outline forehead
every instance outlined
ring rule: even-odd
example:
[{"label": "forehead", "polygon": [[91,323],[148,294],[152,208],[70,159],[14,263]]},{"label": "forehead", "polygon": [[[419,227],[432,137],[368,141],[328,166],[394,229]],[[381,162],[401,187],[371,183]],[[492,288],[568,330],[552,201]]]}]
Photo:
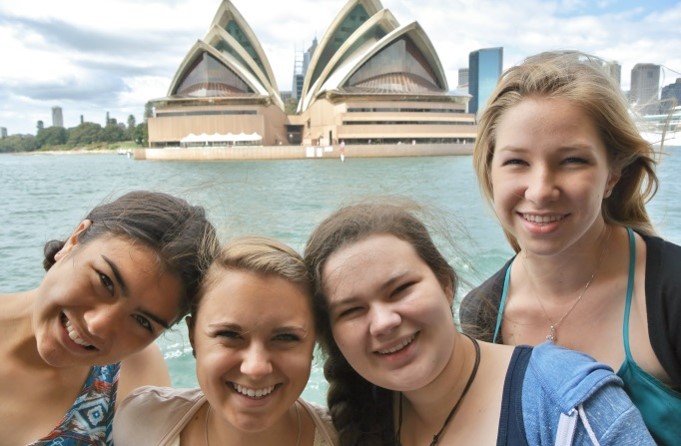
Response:
[{"label": "forehead", "polygon": [[510,107],[500,116],[497,126],[497,139],[505,137],[519,136],[541,132],[550,133],[557,132],[561,134],[568,132],[590,133],[594,136],[598,136],[593,118],[581,107],[569,100],[561,98],[530,97],[525,99]]},{"label": "forehead", "polygon": [[506,110],[499,119],[496,129],[495,142],[495,153],[508,148],[515,150],[547,150],[551,152],[557,149],[568,149],[582,147],[589,148],[607,156],[607,151],[595,122],[591,115],[579,106],[569,100],[560,98],[527,98]]},{"label": "forehead", "polygon": [[335,252],[329,257],[322,270],[322,278],[324,286],[327,290],[361,285],[367,285],[371,282],[379,282],[387,275],[393,274],[397,271],[416,267],[417,264],[425,264],[418,255],[411,244],[397,237],[387,234],[376,234],[344,246]]},{"label": "forehead", "polygon": [[215,272],[214,278],[205,291],[200,303],[199,317],[205,317],[216,316],[242,319],[283,320],[296,316],[303,318],[312,318],[311,299],[308,291],[303,287],[280,276],[272,274],[262,274],[236,269],[222,269]]}]

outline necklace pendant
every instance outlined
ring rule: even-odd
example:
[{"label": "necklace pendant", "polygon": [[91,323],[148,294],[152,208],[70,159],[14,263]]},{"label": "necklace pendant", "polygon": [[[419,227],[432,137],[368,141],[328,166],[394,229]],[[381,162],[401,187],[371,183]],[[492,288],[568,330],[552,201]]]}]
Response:
[{"label": "necklace pendant", "polygon": [[554,326],[552,325],[550,325],[550,333],[546,336],[546,340],[553,342],[556,342],[557,338],[556,334],[556,330]]}]

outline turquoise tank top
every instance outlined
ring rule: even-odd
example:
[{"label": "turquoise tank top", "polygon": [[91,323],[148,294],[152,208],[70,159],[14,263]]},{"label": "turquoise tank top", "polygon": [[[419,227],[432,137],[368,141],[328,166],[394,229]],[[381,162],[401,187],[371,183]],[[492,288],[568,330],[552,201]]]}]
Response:
[{"label": "turquoise tank top", "polygon": [[[658,445],[666,446],[681,445],[681,394],[671,389],[639,367],[631,356],[629,341],[629,318],[634,286],[636,251],[634,232],[627,227],[629,242],[629,260],[628,277],[623,326],[623,339],[625,354],[625,360],[616,374],[624,381],[624,388],[634,404],[640,411],[645,423]],[[506,271],[501,299],[494,335],[493,342],[497,342],[509,287],[511,266]]]}]

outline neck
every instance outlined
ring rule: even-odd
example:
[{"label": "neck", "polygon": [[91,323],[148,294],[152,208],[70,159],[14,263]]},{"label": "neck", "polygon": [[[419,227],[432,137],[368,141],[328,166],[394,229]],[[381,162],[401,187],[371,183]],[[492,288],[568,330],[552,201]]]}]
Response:
[{"label": "neck", "polygon": [[[429,444],[434,434],[439,431],[452,409],[461,398],[473,370],[476,357],[475,349],[469,339],[457,332],[456,341],[450,359],[444,369],[433,382],[427,386],[413,391],[403,392],[403,420],[401,432],[404,444],[413,444],[405,438],[426,439],[415,442]],[[451,419],[449,425],[455,420]]]},{"label": "neck", "polygon": [[[206,409],[206,427],[209,440],[208,446],[227,444],[234,445],[268,445],[297,446],[302,435],[302,419],[304,415],[304,409],[298,407],[297,401],[290,409],[273,424],[261,430],[255,431],[247,431],[239,428],[224,420],[216,409]],[[203,441],[198,444],[204,444],[207,442]],[[301,419],[300,423],[298,415]]]},{"label": "neck", "polygon": [[548,301],[553,300],[562,301],[566,298],[573,299],[583,288],[597,270],[602,274],[608,259],[603,255],[614,238],[619,227],[602,225],[586,234],[581,240],[568,250],[550,256],[538,255],[521,250],[516,259],[519,263],[514,263],[513,273],[522,275],[522,279],[514,281],[515,285],[524,283],[531,288],[530,291],[536,293],[540,291],[543,300]]},{"label": "neck", "polygon": [[4,349],[21,362],[22,366],[28,369],[51,368],[38,353],[33,325],[33,316],[35,292],[26,292],[13,294],[0,295],[0,334],[3,340]]}]

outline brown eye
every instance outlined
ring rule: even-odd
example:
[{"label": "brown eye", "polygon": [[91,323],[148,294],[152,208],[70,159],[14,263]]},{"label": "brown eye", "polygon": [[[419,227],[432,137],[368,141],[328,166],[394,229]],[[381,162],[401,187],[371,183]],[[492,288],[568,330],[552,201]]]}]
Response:
[{"label": "brown eye", "polygon": [[105,289],[109,292],[109,294],[113,295],[115,291],[115,289],[113,281],[105,274],[101,272],[97,271],[97,273],[99,277],[100,282]]},{"label": "brown eye", "polygon": [[153,332],[153,327],[151,321],[147,318],[143,316],[138,314],[134,314],[132,317],[134,318],[139,325],[145,329],[150,332]]}]

